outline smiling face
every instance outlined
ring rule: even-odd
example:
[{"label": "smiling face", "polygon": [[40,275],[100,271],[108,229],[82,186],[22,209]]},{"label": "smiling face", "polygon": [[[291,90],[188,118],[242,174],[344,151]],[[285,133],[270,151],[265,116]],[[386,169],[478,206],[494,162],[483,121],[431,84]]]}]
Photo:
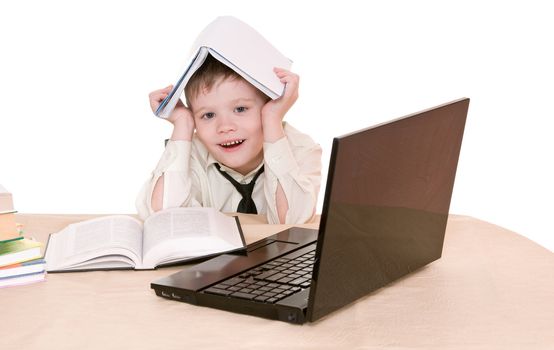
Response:
[{"label": "smiling face", "polygon": [[241,78],[228,77],[218,79],[210,89],[203,89],[194,97],[190,99],[190,106],[194,117],[197,135],[213,157],[220,163],[244,175],[255,169],[263,161],[263,135],[261,117],[261,111],[267,99],[256,88]]}]

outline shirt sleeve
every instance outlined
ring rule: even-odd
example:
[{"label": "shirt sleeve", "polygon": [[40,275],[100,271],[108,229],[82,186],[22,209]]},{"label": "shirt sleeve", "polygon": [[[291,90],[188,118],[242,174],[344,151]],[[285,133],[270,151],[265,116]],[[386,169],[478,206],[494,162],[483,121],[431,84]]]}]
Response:
[{"label": "shirt sleeve", "polygon": [[311,221],[315,215],[317,201],[321,180],[321,147],[315,143],[306,135],[301,134],[297,135],[292,134],[284,137],[274,143],[264,143],[264,160],[266,167],[264,190],[268,204],[267,215],[268,222],[274,224],[280,223],[276,207],[276,196],[277,184],[281,185],[288,202],[288,211],[286,215],[286,224],[297,224]]},{"label": "shirt sleeve", "polygon": [[186,206],[189,204],[193,205],[192,183],[192,179],[190,175],[190,164],[192,143],[189,141],[170,141],[167,144],[163,154],[156,167],[141,189],[136,200],[136,206],[139,216],[144,220],[154,212],[151,205],[153,190],[159,178],[164,175],[163,208]]}]

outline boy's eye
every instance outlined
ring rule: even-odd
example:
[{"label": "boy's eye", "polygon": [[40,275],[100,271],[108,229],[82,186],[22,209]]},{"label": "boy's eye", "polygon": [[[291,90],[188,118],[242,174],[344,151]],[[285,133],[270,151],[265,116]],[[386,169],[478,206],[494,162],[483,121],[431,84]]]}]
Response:
[{"label": "boy's eye", "polygon": [[241,113],[246,111],[247,109],[247,107],[241,106],[240,107],[236,107],[234,110],[235,113]]},{"label": "boy's eye", "polygon": [[211,112],[209,112],[202,115],[203,120],[204,119],[210,119],[214,117],[215,117],[215,113]]}]

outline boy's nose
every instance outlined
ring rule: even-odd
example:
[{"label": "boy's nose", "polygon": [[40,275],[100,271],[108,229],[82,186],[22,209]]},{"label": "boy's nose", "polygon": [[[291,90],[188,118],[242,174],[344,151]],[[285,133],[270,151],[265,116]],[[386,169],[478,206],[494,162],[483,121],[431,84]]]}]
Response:
[{"label": "boy's nose", "polygon": [[220,118],[218,118],[218,127],[217,131],[220,133],[226,133],[237,130],[236,129],[236,125],[231,117],[227,116],[220,116]]}]

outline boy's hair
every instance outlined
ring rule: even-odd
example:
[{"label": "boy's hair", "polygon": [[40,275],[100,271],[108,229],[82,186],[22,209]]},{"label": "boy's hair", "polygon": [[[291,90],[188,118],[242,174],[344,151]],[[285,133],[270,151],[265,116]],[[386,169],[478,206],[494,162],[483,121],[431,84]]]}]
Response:
[{"label": "boy's hair", "polygon": [[[245,79],[230,68],[216,59],[212,56],[208,54],[204,62],[201,66],[192,76],[185,87],[185,94],[187,106],[191,108],[190,99],[199,95],[202,90],[210,91],[216,82],[221,78],[224,80],[229,78],[232,79]],[[269,100],[269,97],[257,89],[256,89],[265,100]]]}]

